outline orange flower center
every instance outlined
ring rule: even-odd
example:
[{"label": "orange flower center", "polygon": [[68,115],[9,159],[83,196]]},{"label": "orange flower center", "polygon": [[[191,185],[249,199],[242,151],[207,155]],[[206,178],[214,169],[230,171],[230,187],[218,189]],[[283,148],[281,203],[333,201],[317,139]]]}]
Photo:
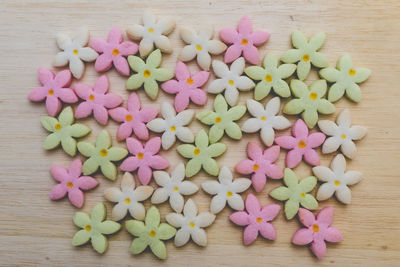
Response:
[{"label": "orange flower center", "polygon": [[67,182],[66,186],[69,188],[73,188],[73,186],[74,186],[72,182]]},{"label": "orange flower center", "polygon": [[256,219],[257,223],[261,223],[262,221],[262,219],[263,218],[259,217]]},{"label": "orange flower center", "polygon": [[55,90],[52,89],[48,90],[48,95],[54,95],[54,91]]},{"label": "orange flower center", "polygon": [[192,80],[194,79],[189,78],[186,80],[187,84],[192,85],[194,81]]},{"label": "orange flower center", "polygon": [[265,76],[266,83],[267,82],[271,82],[272,80],[272,76],[269,74]]},{"label": "orange flower center", "polygon": [[318,96],[318,94],[314,92],[312,92],[309,94],[309,98],[313,100],[316,100]]},{"label": "orange flower center", "polygon": [[77,49],[74,49],[73,51],[73,55],[75,55],[75,56],[79,54],[77,53],[79,53]]},{"label": "orange flower center", "polygon": [[109,154],[108,153],[107,149],[103,148],[104,149],[101,149],[99,153],[100,153],[100,156],[105,157]]},{"label": "orange flower center", "polygon": [[306,147],[307,144],[302,140],[301,139],[298,143],[298,147],[302,149]]},{"label": "orange flower center", "polygon": [[335,186],[339,186],[340,185],[340,181],[339,180],[335,180],[334,183]]},{"label": "orange flower center", "polygon": [[310,60],[310,56],[307,54],[305,54],[305,56],[304,54],[302,58],[304,62],[308,62]]},{"label": "orange flower center", "polygon": [[313,232],[319,232],[319,225],[317,224],[313,224],[312,228]]},{"label": "orange flower center", "polygon": [[125,200],[124,198],[124,203],[126,204],[130,204],[131,203],[131,199],[130,198],[126,198]]},{"label": "orange flower center", "polygon": [[142,152],[140,152],[137,154],[137,158],[141,160],[143,159],[144,155]]},{"label": "orange flower center", "polygon": [[143,73],[143,75],[146,79],[147,78],[151,76],[151,72],[150,71],[146,69]]},{"label": "orange flower center", "polygon": [[199,148],[195,148],[194,151],[195,156],[196,155],[200,154],[200,149]]},{"label": "orange flower center", "polygon": [[112,51],[112,55],[117,56],[119,55],[120,51],[116,48],[115,47]]},{"label": "orange flower center", "polygon": [[202,46],[197,44],[196,47],[195,45],[196,50],[201,51],[202,50]]},{"label": "orange flower center", "polygon": [[92,231],[91,230],[91,225],[86,225],[84,229],[88,232]]},{"label": "orange flower center", "polygon": [[349,72],[349,76],[354,76],[356,74],[356,70],[352,69],[350,69]]},{"label": "orange flower center", "polygon": [[253,166],[253,170],[256,171],[259,169],[259,165],[258,164],[254,164]]},{"label": "orange flower center", "polygon": [[156,235],[156,231],[152,230],[149,232],[149,234],[151,237],[155,237]]},{"label": "orange flower center", "polygon": [[248,44],[248,40],[244,38],[241,40],[241,44],[243,45],[247,45]]},{"label": "orange flower center", "polygon": [[129,122],[133,120],[133,116],[131,114],[127,114],[125,117],[125,119],[128,123]]},{"label": "orange flower center", "polygon": [[216,123],[220,123],[222,119],[221,117],[216,117],[215,120]]},{"label": "orange flower center", "polygon": [[91,101],[93,101],[95,98],[96,97],[92,94],[90,94],[88,99]]},{"label": "orange flower center", "polygon": [[60,123],[58,123],[54,126],[55,130],[60,130],[62,127]]}]

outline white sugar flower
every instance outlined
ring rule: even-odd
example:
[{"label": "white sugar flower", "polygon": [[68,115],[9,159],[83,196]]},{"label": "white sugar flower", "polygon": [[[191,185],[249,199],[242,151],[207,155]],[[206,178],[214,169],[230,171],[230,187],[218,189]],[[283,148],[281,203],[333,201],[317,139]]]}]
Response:
[{"label": "white sugar flower", "polygon": [[106,199],[112,202],[117,202],[112,211],[112,219],[116,221],[123,219],[126,216],[128,209],[131,216],[135,219],[140,220],[144,220],[145,216],[145,208],[141,202],[149,198],[153,192],[153,188],[150,186],[138,186],[135,190],[135,182],[133,176],[127,171],[122,178],[121,187],[121,191],[118,187],[113,187],[105,190],[104,195]]},{"label": "white sugar flower", "polygon": [[154,50],[154,45],[158,48],[165,53],[172,53],[172,46],[167,36],[175,27],[175,21],[171,18],[162,18],[157,21],[156,17],[149,11],[145,11],[142,18],[143,25],[136,24],[132,26],[127,28],[127,33],[129,37],[135,40],[140,40],[139,48],[140,56],[144,57]]},{"label": "white sugar flower", "polygon": [[150,201],[155,204],[159,204],[165,202],[168,198],[171,206],[173,210],[180,213],[182,211],[184,204],[184,199],[182,195],[190,195],[195,193],[199,189],[197,185],[189,181],[183,181],[185,177],[185,167],[183,163],[179,163],[172,172],[170,177],[168,173],[163,171],[157,171],[153,172],[154,178],[157,184],[162,187],[156,189]]},{"label": "white sugar flower", "polygon": [[360,126],[351,126],[351,117],[349,109],[344,109],[337,118],[337,125],[333,121],[327,120],[322,120],[317,123],[322,132],[331,137],[327,138],[322,148],[322,152],[325,154],[334,152],[340,147],[343,154],[347,157],[351,159],[355,157],[357,149],[353,140],[359,140],[363,138],[367,132],[367,128]]},{"label": "white sugar flower", "polygon": [[225,90],[225,98],[230,106],[236,105],[238,101],[239,94],[238,90],[243,91],[247,91],[251,89],[255,86],[254,82],[246,76],[240,76],[243,74],[245,66],[245,61],[243,57],[240,57],[231,64],[230,68],[223,62],[215,59],[212,63],[213,68],[215,75],[220,79],[215,79],[209,86],[207,89],[208,93],[218,94]]},{"label": "white sugar flower", "polygon": [[249,188],[251,184],[251,180],[246,178],[238,178],[233,181],[233,177],[231,172],[227,166],[223,166],[218,177],[219,182],[215,181],[207,181],[201,184],[204,191],[211,195],[215,195],[212,199],[210,209],[213,214],[216,214],[223,210],[227,202],[230,207],[235,210],[244,210],[244,203],[242,198],[239,194]]},{"label": "white sugar flower", "polygon": [[91,62],[95,60],[99,55],[93,49],[89,47],[85,47],[88,43],[89,37],[89,33],[87,29],[82,29],[76,33],[73,39],[72,39],[67,35],[63,33],[59,33],[56,37],[56,41],[59,48],[64,51],[58,53],[55,57],[53,61],[53,65],[59,67],[66,66],[69,62],[69,68],[75,78],[80,79],[84,71],[85,67],[83,61],[87,62]]},{"label": "white sugar flower", "polygon": [[161,106],[161,115],[165,119],[157,118],[147,123],[147,126],[151,131],[159,133],[163,132],[162,139],[162,146],[164,150],[168,149],[176,142],[176,137],[181,141],[186,143],[190,143],[194,142],[194,135],[188,127],[183,127],[189,124],[192,120],[194,116],[195,112],[192,110],[185,110],[177,114],[175,110],[169,102],[163,102]]},{"label": "white sugar flower", "polygon": [[331,168],[326,167],[322,166],[318,166],[313,168],[313,172],[317,177],[320,181],[326,182],[319,187],[317,194],[317,199],[320,201],[329,199],[334,193],[339,201],[345,204],[351,204],[351,192],[348,186],[353,185],[361,181],[363,177],[362,173],[357,171],[346,171],[346,162],[345,158],[342,154],[338,154],[331,162]]},{"label": "white sugar flower", "polygon": [[280,97],[274,97],[265,105],[265,110],[261,103],[251,99],[247,99],[247,107],[250,113],[254,118],[251,118],[244,122],[242,129],[244,132],[251,133],[258,132],[261,128],[261,137],[265,145],[270,146],[274,143],[275,134],[274,129],[278,130],[282,130],[288,128],[291,124],[288,119],[283,116],[276,116],[280,109]]},{"label": "white sugar flower", "polygon": [[206,233],[203,228],[210,226],[214,221],[216,216],[208,212],[202,212],[198,215],[198,210],[195,202],[190,198],[185,204],[183,212],[183,215],[178,213],[171,213],[166,215],[166,219],[168,223],[177,228],[181,228],[177,232],[175,236],[175,245],[179,247],[184,245],[188,242],[191,237],[194,242],[200,246],[207,246],[207,237]]},{"label": "white sugar flower", "polygon": [[187,44],[183,49],[180,54],[179,58],[183,61],[189,61],[193,59],[197,56],[197,61],[200,66],[203,70],[209,70],[211,62],[211,58],[210,54],[214,55],[218,55],[222,53],[226,50],[227,46],[219,40],[210,40],[213,36],[213,30],[209,29],[204,29],[200,30],[198,34],[194,30],[187,28],[181,28],[180,35],[183,40]]}]

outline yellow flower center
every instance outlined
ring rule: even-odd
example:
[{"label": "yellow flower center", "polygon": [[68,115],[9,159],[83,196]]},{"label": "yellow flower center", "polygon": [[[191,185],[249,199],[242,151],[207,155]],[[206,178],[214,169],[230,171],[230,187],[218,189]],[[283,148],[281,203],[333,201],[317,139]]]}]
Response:
[{"label": "yellow flower center", "polygon": [[60,130],[62,127],[60,123],[58,123],[54,126],[55,130]]},{"label": "yellow flower center", "polygon": [[254,164],[252,168],[255,172],[256,171],[259,169],[259,165],[258,164]]},{"label": "yellow flower center", "polygon": [[156,231],[155,230],[151,230],[149,233],[149,234],[151,237],[155,237],[156,235]]},{"label": "yellow flower center", "polygon": [[192,80],[194,79],[189,78],[186,80],[187,84],[192,85],[194,81]]},{"label": "yellow flower center", "polygon": [[334,183],[335,186],[339,186],[340,185],[340,181],[339,180],[335,180]]},{"label": "yellow flower center", "polygon": [[195,156],[196,155],[200,154],[200,149],[199,148],[195,148],[194,151]]},{"label": "yellow flower center", "polygon": [[309,94],[309,98],[313,100],[316,100],[318,96],[318,94],[314,92],[312,92]]},{"label": "yellow flower center", "polygon": [[346,139],[347,136],[344,134],[342,134],[341,137],[341,139]]},{"label": "yellow flower center", "polygon": [[178,191],[180,189],[178,187],[174,187],[174,191]]},{"label": "yellow flower center", "polygon": [[143,73],[143,75],[146,79],[147,78],[151,76],[151,72],[150,71],[146,69]]},{"label": "yellow flower center", "polygon": [[115,47],[112,51],[112,55],[117,56],[119,55],[120,51],[116,48]]},{"label": "yellow flower center", "polygon": [[352,69],[350,69],[349,72],[349,76],[354,76],[356,74],[356,70]]},{"label": "yellow flower center", "polygon": [[234,85],[234,81],[233,80],[229,80],[228,83],[231,87],[232,86]]},{"label": "yellow flower center", "polygon": [[75,55],[75,56],[79,54],[77,53],[79,53],[77,49],[74,49],[73,51],[73,55]]},{"label": "yellow flower center", "polygon": [[55,90],[52,89],[48,90],[48,95],[54,95],[54,91]]},{"label": "yellow flower center", "polygon": [[248,40],[244,38],[241,40],[241,44],[243,45],[247,45],[248,44]]},{"label": "yellow flower center", "polygon": [[144,155],[142,152],[140,152],[137,154],[137,158],[141,160],[143,159]]},{"label": "yellow flower center", "polygon": [[190,224],[189,224],[191,228],[194,228],[196,226],[194,222],[190,222]]},{"label": "yellow flower center", "polygon": [[298,147],[302,149],[306,147],[307,144],[302,140],[301,139],[298,143]]},{"label": "yellow flower center", "polygon": [[269,74],[268,73],[265,77],[266,82],[268,82],[268,83],[272,81],[272,76]]},{"label": "yellow flower center", "polygon": [[266,121],[266,117],[264,116],[263,116],[259,119],[262,121]]},{"label": "yellow flower center", "polygon": [[148,29],[148,31],[149,33],[153,33],[154,31],[154,29],[152,27]]},{"label": "yellow flower center", "polygon": [[233,195],[231,191],[228,191],[226,195],[228,196],[226,197],[232,197],[232,195]]},{"label": "yellow flower center", "polygon": [[101,149],[99,153],[100,153],[100,156],[105,157],[108,155],[108,150],[104,148],[102,149]]},{"label": "yellow flower center", "polygon": [[125,117],[125,119],[128,123],[129,122],[133,120],[133,116],[131,114],[127,114]]},{"label": "yellow flower center", "polygon": [[124,203],[126,204],[130,204],[131,203],[131,199],[130,198],[126,198],[125,200],[124,198]]},{"label": "yellow flower center", "polygon": [[304,54],[302,58],[304,62],[308,62],[310,60],[310,56],[307,54],[305,54],[305,56]]},{"label": "yellow flower center", "polygon": [[73,188],[73,186],[74,186],[72,182],[67,182],[66,186],[69,188]]},{"label": "yellow flower center", "polygon": [[86,225],[84,229],[88,232],[92,231],[91,230],[91,225]]},{"label": "yellow flower center", "polygon": [[263,218],[259,217],[256,219],[257,223],[261,223],[262,221],[262,219]]},{"label": "yellow flower center", "polygon": [[202,46],[197,44],[196,47],[195,45],[196,50],[201,51],[202,50]]},{"label": "yellow flower center", "polygon": [[303,199],[304,197],[305,199],[306,195],[305,193],[301,193],[300,195]]},{"label": "yellow flower center", "polygon": [[319,225],[317,224],[313,224],[312,228],[313,232],[319,232]]},{"label": "yellow flower center", "polygon": [[95,98],[96,97],[92,94],[90,94],[88,99],[91,101],[93,101]]},{"label": "yellow flower center", "polygon": [[216,117],[215,120],[216,123],[220,123],[222,119],[221,117]]},{"label": "yellow flower center", "polygon": [[170,129],[170,131],[176,131],[176,127],[175,126],[171,126]]}]

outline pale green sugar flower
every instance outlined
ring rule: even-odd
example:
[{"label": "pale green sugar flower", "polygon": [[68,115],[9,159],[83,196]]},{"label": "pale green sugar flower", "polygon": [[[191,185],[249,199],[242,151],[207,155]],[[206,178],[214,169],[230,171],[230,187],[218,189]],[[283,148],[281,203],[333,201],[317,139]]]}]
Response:
[{"label": "pale green sugar flower", "polygon": [[210,143],[214,143],[220,140],[225,132],[230,137],[233,139],[238,140],[242,138],[242,133],[240,127],[233,121],[239,120],[244,115],[246,111],[246,107],[241,105],[234,106],[228,110],[228,105],[224,97],[220,93],[215,99],[214,104],[214,108],[216,112],[210,111],[203,111],[198,114],[197,117],[201,122],[207,125],[212,125],[209,132],[209,137]]},{"label": "pale green sugar flower", "polygon": [[326,93],[327,89],[327,84],[325,80],[318,80],[312,83],[309,89],[306,84],[299,80],[291,80],[291,86],[292,92],[297,99],[290,100],[284,107],[283,112],[290,115],[302,113],[302,118],[306,123],[309,128],[313,128],[318,120],[318,113],[325,114],[331,114],[335,112],[335,106],[326,99],[323,98]]},{"label": "pale green sugar flower", "polygon": [[321,48],[324,42],[326,37],[325,33],[319,33],[312,36],[309,41],[307,39],[301,31],[295,30],[292,34],[292,44],[297,49],[291,49],[287,51],[282,55],[281,60],[286,63],[294,63],[298,62],[297,67],[297,75],[300,80],[304,80],[308,75],[311,68],[311,64],[316,67],[321,68],[328,67],[329,62],[325,55],[317,51]]},{"label": "pale green sugar flower", "polygon": [[255,80],[259,80],[255,88],[254,96],[255,100],[260,100],[266,97],[270,93],[271,87],[275,93],[282,97],[288,97],[291,95],[289,87],[286,81],[283,80],[292,75],[296,69],[296,64],[283,64],[278,67],[278,59],[274,53],[270,52],[264,57],[263,63],[263,67],[257,66],[251,66],[246,68],[245,72],[251,79]]},{"label": "pale green sugar flower", "polygon": [[358,84],[363,82],[370,76],[371,72],[368,68],[353,68],[352,58],[347,54],[345,54],[338,60],[336,68],[325,68],[320,71],[320,76],[325,79],[329,82],[334,83],[329,90],[328,99],[330,102],[334,102],[340,99],[346,91],[346,96],[350,99],[355,102],[359,102],[361,99],[361,90]]},{"label": "pale green sugar flower", "polygon": [[170,225],[166,223],[160,223],[160,214],[158,210],[154,205],[147,212],[146,217],[144,222],[137,220],[130,220],[126,221],[126,227],[127,231],[136,237],[133,241],[130,248],[131,253],[138,254],[144,251],[147,246],[149,246],[151,250],[158,258],[162,259],[166,259],[167,253],[165,245],[162,240],[166,240],[170,239],[176,235],[176,229]]},{"label": "pale green sugar flower", "polygon": [[104,235],[112,234],[118,231],[121,227],[119,223],[109,220],[104,221],[106,217],[106,206],[102,203],[98,203],[93,209],[90,215],[84,212],[76,212],[73,218],[74,224],[82,229],[75,234],[72,240],[72,246],[78,246],[82,245],[86,243],[90,240],[93,247],[98,253],[104,253],[108,246],[108,241]]},{"label": "pale green sugar flower", "polygon": [[168,80],[173,77],[173,73],[168,69],[163,68],[159,68],[162,58],[161,52],[158,48],[150,54],[147,58],[145,63],[140,57],[136,56],[129,56],[128,61],[131,69],[137,73],[133,75],[127,80],[126,87],[129,90],[135,90],[140,88],[144,83],[144,89],[147,95],[152,99],[155,100],[158,94],[159,86],[157,82],[163,82]]},{"label": "pale green sugar flower", "polygon": [[126,157],[128,152],[125,148],[117,147],[111,147],[111,138],[109,134],[106,130],[102,130],[97,137],[95,145],[91,143],[87,142],[79,142],[77,146],[80,153],[89,159],[84,162],[82,170],[84,175],[88,175],[94,173],[100,167],[101,171],[104,175],[106,177],[111,180],[115,180],[117,175],[117,171],[116,167],[112,161],[119,161]]},{"label": "pale green sugar flower", "polygon": [[270,196],[275,199],[282,201],[286,201],[285,206],[285,214],[287,219],[292,219],[297,213],[300,205],[305,208],[310,210],[314,210],[318,208],[318,203],[312,195],[307,193],[313,190],[317,183],[317,179],[313,176],[306,177],[299,182],[297,177],[295,173],[290,169],[286,168],[284,172],[284,182],[287,187],[283,186],[277,188],[270,192]]},{"label": "pale green sugar flower", "polygon": [[222,155],[226,150],[226,145],[222,143],[216,143],[209,145],[209,139],[205,131],[202,129],[197,135],[195,139],[195,145],[189,144],[183,144],[177,147],[177,151],[185,158],[190,158],[189,162],[187,163],[185,173],[187,177],[191,177],[198,173],[202,167],[209,174],[215,176],[219,175],[219,168],[217,162],[213,158]]},{"label": "pale green sugar flower", "polygon": [[60,114],[57,121],[55,117],[45,116],[41,118],[41,123],[44,128],[52,134],[48,135],[43,144],[43,149],[49,150],[57,147],[60,143],[64,151],[71,156],[75,156],[76,152],[76,141],[74,138],[82,137],[91,132],[90,128],[82,124],[76,123],[77,124],[72,124],[74,121],[74,117],[73,112],[71,107],[66,107]]}]

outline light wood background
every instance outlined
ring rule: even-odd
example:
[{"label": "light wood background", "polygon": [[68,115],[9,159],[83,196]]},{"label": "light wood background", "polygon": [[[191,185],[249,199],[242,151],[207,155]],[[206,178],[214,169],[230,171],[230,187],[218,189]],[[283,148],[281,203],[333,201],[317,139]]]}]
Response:
[{"label": "light wood background", "polygon": [[[400,90],[399,85],[400,63],[400,2],[396,0],[374,1],[277,1],[179,1],[49,1],[24,1],[2,0],[0,4],[0,227],[0,266],[149,266],[161,264],[165,266],[285,266],[293,265],[400,266],[400,176]],[[247,14],[253,21],[255,29],[267,29],[272,35],[268,43],[260,48],[261,56],[271,49],[279,55],[290,47],[290,32],[295,29],[300,29],[309,36],[320,31],[327,32],[327,40],[321,51],[327,55],[332,66],[343,53],[350,53],[356,66],[368,67],[373,70],[370,79],[362,85],[363,101],[356,105],[344,99],[336,103],[337,113],[323,118],[334,119],[343,108],[350,108],[354,124],[367,126],[369,130],[367,137],[358,143],[358,156],[348,163],[348,169],[363,171],[366,179],[352,188],[353,200],[351,205],[345,206],[333,199],[320,203],[320,208],[332,204],[335,208],[334,225],[343,232],[344,241],[338,244],[329,244],[326,257],[321,261],[316,260],[307,247],[298,247],[291,244],[291,237],[300,226],[296,219],[287,222],[282,212],[273,223],[279,233],[276,241],[266,241],[260,237],[251,246],[245,247],[242,243],[242,228],[234,226],[227,218],[231,211],[228,207],[218,215],[216,221],[207,231],[209,246],[201,248],[191,242],[181,248],[175,248],[172,241],[167,242],[168,260],[161,262],[148,252],[134,257],[128,252],[132,238],[124,229],[109,238],[109,250],[103,255],[99,255],[88,245],[78,248],[72,247],[71,238],[78,229],[72,224],[72,216],[77,210],[66,199],[55,202],[49,200],[48,193],[55,183],[48,171],[52,164],[68,166],[72,159],[61,150],[44,151],[41,146],[47,134],[40,124],[40,116],[47,115],[44,104],[29,103],[27,93],[39,84],[37,77],[38,66],[51,67],[50,63],[57,50],[54,37],[58,31],[73,32],[83,25],[89,27],[92,37],[106,37],[109,30],[115,25],[125,28],[140,21],[144,8],[151,8],[156,15],[175,17],[178,26],[201,27],[214,27],[216,34],[222,27],[235,27],[242,15]],[[217,161],[232,168],[238,161],[246,157],[245,148],[249,139],[261,143],[258,134],[247,135],[239,142],[233,142],[225,136],[222,141],[229,145],[228,152]],[[120,180],[111,183],[100,174],[95,174],[101,184],[94,190],[87,192],[83,211],[90,211],[95,204],[103,200],[104,188],[120,185]],[[173,55],[164,56],[163,65],[173,69],[183,44],[176,29],[170,36],[175,47]],[[111,82],[111,90],[127,98],[128,93],[124,88],[125,79],[112,69],[107,74]],[[139,95],[143,105],[158,108],[162,101],[173,101],[172,97],[160,92],[157,102],[150,101],[141,89]],[[263,204],[275,202],[267,194],[281,183],[268,181],[264,191],[256,195]],[[194,197],[201,211],[209,209],[210,197],[200,190]],[[93,64],[86,64],[87,70],[82,81],[92,85],[99,75],[93,70]],[[160,153],[169,159],[172,167],[184,159],[177,154],[175,145],[170,151]],[[92,127],[92,134],[84,140],[94,140],[101,128],[91,119],[81,120]],[[294,170],[301,177],[311,174],[310,167],[303,163]],[[201,172],[190,180],[198,184],[212,177]],[[334,155],[323,155],[321,165],[328,165]],[[167,203],[159,206],[163,216],[171,210]],[[107,127],[114,136],[118,125],[111,121]],[[190,127],[197,133],[201,126],[196,120]],[[252,97],[252,93],[242,93],[241,104],[247,98]],[[210,95],[206,108],[211,108],[214,96]],[[279,165],[283,167],[285,152],[281,152]],[[190,62],[192,72],[199,69],[195,62]],[[315,72],[306,83],[316,79]],[[106,202],[109,214],[112,206]],[[199,108],[191,104],[190,108]]]}]

